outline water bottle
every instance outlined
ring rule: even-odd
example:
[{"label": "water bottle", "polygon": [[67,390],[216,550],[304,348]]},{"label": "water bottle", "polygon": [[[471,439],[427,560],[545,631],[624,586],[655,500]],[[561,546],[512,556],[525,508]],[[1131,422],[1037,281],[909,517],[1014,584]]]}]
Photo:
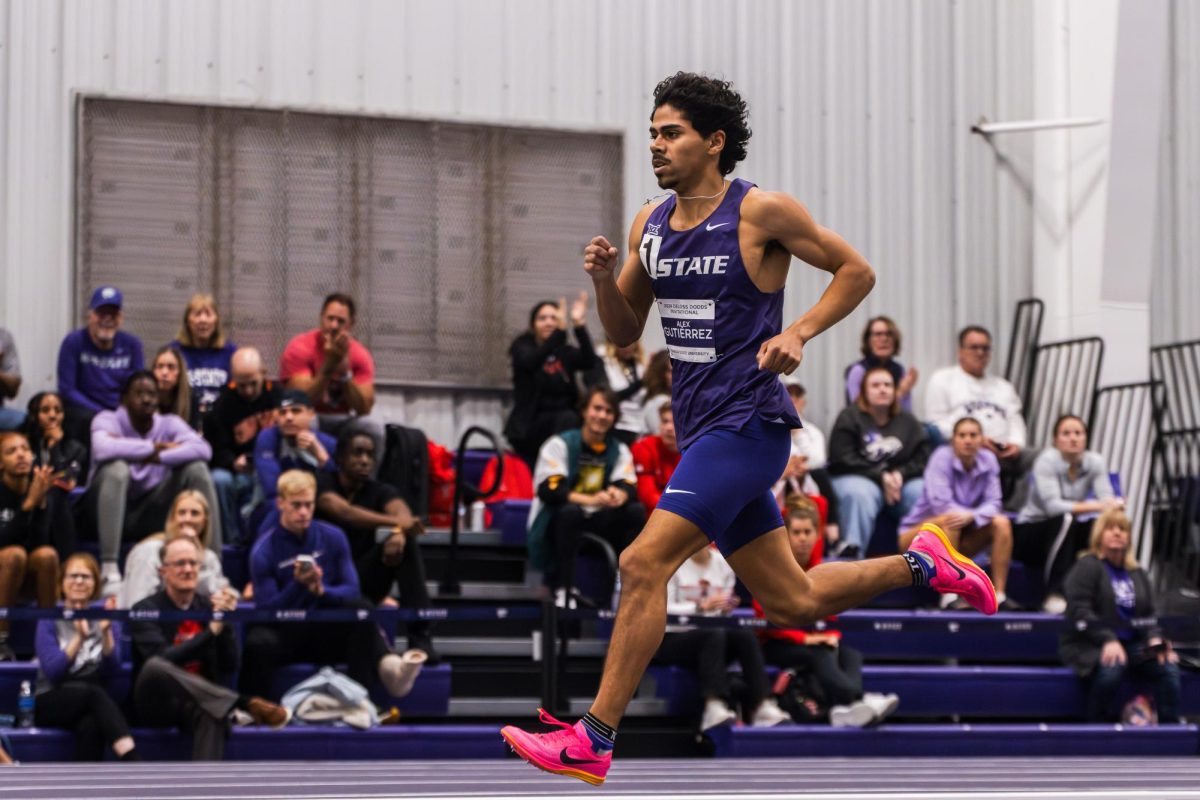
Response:
[{"label": "water bottle", "polygon": [[18,697],[17,708],[17,724],[19,728],[31,728],[34,726],[35,706],[35,699],[30,680],[26,680],[21,683]]},{"label": "water bottle", "polygon": [[481,500],[477,500],[471,504],[470,530],[474,532],[483,532],[485,529],[485,518],[486,504]]}]

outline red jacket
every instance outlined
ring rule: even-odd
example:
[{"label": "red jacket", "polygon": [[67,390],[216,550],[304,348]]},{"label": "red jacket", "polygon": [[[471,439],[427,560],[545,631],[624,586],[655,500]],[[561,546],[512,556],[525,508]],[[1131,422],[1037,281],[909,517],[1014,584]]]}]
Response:
[{"label": "red jacket", "polygon": [[681,457],[680,451],[669,449],[658,435],[651,435],[643,438],[634,443],[631,449],[637,476],[637,489],[639,499],[648,512],[655,508],[664,490],[667,486]]}]

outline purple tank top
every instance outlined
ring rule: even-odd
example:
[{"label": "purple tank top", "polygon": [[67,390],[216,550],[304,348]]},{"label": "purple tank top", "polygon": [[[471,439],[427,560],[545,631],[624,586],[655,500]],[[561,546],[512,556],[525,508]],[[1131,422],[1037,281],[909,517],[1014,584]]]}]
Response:
[{"label": "purple tank top", "polygon": [[642,264],[650,277],[673,366],[672,403],[680,450],[684,449],[704,433],[716,429],[740,430],[755,414],[767,421],[802,427],[791,400],[777,374],[759,369],[756,358],[762,342],[781,333],[783,292],[763,293],[751,282],[741,258],[738,233],[741,203],[753,184],[735,178],[717,209],[696,227],[683,231],[672,230],[668,223],[677,201],[673,194],[648,217],[639,249]]}]

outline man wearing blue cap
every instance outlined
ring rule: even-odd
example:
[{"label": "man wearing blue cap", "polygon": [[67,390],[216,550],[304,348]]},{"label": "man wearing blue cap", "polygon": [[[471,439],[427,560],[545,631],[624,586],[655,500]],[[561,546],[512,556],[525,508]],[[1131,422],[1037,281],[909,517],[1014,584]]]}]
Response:
[{"label": "man wearing blue cap", "polygon": [[120,329],[123,323],[122,294],[115,286],[105,285],[94,290],[88,308],[86,327],[68,333],[60,345],[57,370],[59,392],[66,407],[66,424],[69,434],[81,441],[89,441],[91,418],[101,410],[115,410],[120,404],[121,390],[129,376],[144,367],[143,347],[139,338]]}]

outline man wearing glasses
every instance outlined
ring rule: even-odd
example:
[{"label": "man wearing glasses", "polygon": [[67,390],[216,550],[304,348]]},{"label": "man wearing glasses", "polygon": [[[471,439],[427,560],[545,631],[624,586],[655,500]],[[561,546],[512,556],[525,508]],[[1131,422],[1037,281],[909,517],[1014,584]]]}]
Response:
[{"label": "man wearing glasses", "polygon": [[1024,484],[1019,478],[1028,471],[1037,452],[1027,452],[1027,431],[1022,409],[1022,401],[1013,385],[1003,378],[986,373],[992,355],[992,337],[984,327],[970,325],[959,333],[958,365],[941,369],[933,374],[926,390],[926,419],[936,426],[944,441],[950,441],[955,423],[963,417],[973,417],[981,423],[984,437],[983,444],[996,455],[1000,462],[1006,501],[1017,485]]},{"label": "man wearing glasses", "polygon": [[[239,708],[256,721],[276,729],[287,724],[291,714],[285,708],[258,697],[243,696],[226,687],[238,665],[238,646],[232,627],[223,622],[135,620],[131,626],[134,655],[134,706],[140,723],[152,727],[178,727],[191,733],[193,741],[192,756],[194,760],[221,760],[229,730],[229,717]],[[207,598],[196,591],[202,553],[194,540],[183,536],[169,541],[160,552],[163,589],[134,605],[133,612],[230,611],[236,608],[237,596],[227,588]]]},{"label": "man wearing glasses", "polygon": [[255,485],[253,450],[260,431],[275,424],[281,393],[279,386],[267,378],[263,360],[258,350],[251,346],[237,349],[231,358],[231,382],[221,390],[212,412],[206,417],[204,433],[213,450],[211,466],[223,526],[230,531],[227,535],[232,541],[244,532],[243,507],[249,506]]}]

